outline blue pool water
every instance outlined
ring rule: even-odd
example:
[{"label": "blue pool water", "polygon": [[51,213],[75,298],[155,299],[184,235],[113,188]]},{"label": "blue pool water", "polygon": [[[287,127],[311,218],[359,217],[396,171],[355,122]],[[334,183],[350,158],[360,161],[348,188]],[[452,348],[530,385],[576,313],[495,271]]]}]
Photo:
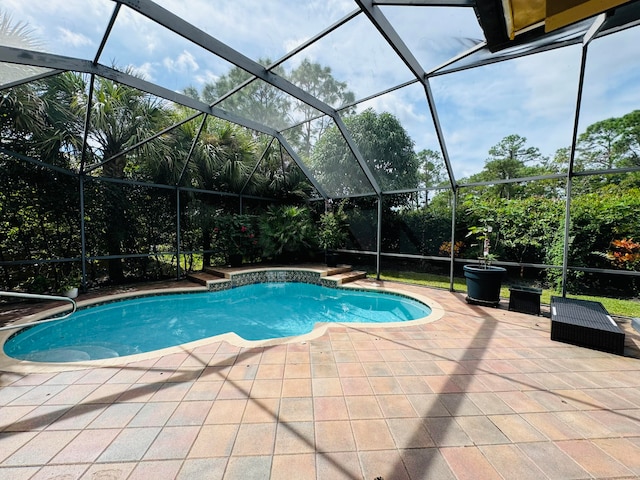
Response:
[{"label": "blue pool water", "polygon": [[80,310],[67,319],[36,326],[17,333],[5,343],[4,350],[7,355],[22,360],[51,362],[66,362],[109,358],[147,352],[198,340],[233,331],[245,340],[262,340],[300,335],[310,332],[316,322],[396,322],[423,318],[431,313],[430,307],[409,298],[385,293],[330,288],[304,283],[259,283],[217,292],[209,292],[150,296],[114,302]]}]

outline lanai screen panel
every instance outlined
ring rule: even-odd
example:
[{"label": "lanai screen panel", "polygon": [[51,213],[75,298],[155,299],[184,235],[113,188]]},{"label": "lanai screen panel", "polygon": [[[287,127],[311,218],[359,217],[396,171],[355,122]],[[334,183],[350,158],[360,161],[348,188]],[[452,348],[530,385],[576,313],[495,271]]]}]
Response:
[{"label": "lanai screen panel", "polygon": [[[514,135],[526,139],[524,146],[538,148],[541,156],[535,161],[528,161],[527,166],[541,165],[544,158],[553,158],[557,150],[571,145],[577,93],[581,51],[577,45],[563,48],[436,77],[432,79],[433,91],[456,180],[466,179],[482,171],[486,160],[495,159],[496,155],[489,155],[490,149],[499,144],[506,138]],[[483,177],[484,181],[509,178],[514,176],[492,174],[493,178]],[[505,157],[502,152],[496,157]]]},{"label": "lanai screen panel", "polygon": [[582,105],[580,113],[578,149],[576,155],[576,170],[602,170],[640,166],[640,135],[636,127],[640,113],[640,92],[637,87],[640,83],[640,60],[638,54],[638,46],[640,42],[640,26],[614,34],[595,39],[589,44]]},{"label": "lanai screen panel", "polygon": [[39,0],[27,1],[3,1],[0,5],[0,12],[8,16],[14,25],[23,26],[19,31],[13,31],[12,40],[7,43],[0,40],[0,44],[5,45],[73,57],[93,60],[115,7],[116,3],[110,0],[67,0],[61,1]]},{"label": "lanai screen panel", "polygon": [[54,70],[49,69],[24,65],[20,65],[3,62],[0,62],[0,88],[16,82],[20,82],[35,76],[42,75]]},{"label": "lanai screen panel", "polygon": [[[356,101],[412,79],[411,73],[385,40],[364,15],[360,14],[347,23],[311,45],[283,64],[286,71],[295,71],[305,60],[329,68],[331,74],[336,81],[346,83],[346,90],[352,93]],[[339,98],[335,102],[330,99],[326,102],[336,107],[343,106]]]},{"label": "lanai screen panel", "polygon": [[593,19],[588,19],[550,33],[531,41],[523,43],[516,42],[512,45],[498,51],[492,52],[486,47],[482,48],[477,51],[470,54],[453,63],[438,70],[438,74],[463,69],[525,55],[533,54],[538,51],[541,51],[550,47],[559,47],[565,45],[580,43],[586,32],[593,23]]},{"label": "lanai screen panel", "polygon": [[222,109],[252,120],[275,129],[280,130],[290,127],[305,119],[305,116],[315,117],[320,116],[321,112],[280,89],[260,79],[255,79],[250,83],[215,105]]},{"label": "lanai screen panel", "polygon": [[211,2],[202,1],[194,3],[181,0],[158,0],[158,4],[176,14],[246,56],[256,61],[263,59],[277,60],[308,39],[331,25],[356,8],[352,0],[331,1],[321,0],[308,0],[302,1],[280,0],[259,1],[253,0],[226,0]]},{"label": "lanai screen panel", "polygon": [[177,92],[185,93],[196,98],[202,98],[202,90],[207,84],[215,81],[232,70],[234,66],[212,53],[127,7],[122,6],[99,62],[123,71],[127,71],[148,81]]},{"label": "lanai screen panel", "polygon": [[[302,157],[301,161],[327,195],[332,198],[359,195],[366,195],[375,193],[374,189],[346,140],[338,127],[332,119],[327,119],[324,131],[311,149],[309,158]],[[299,141],[299,133],[294,129],[282,132],[289,144],[294,145]]]},{"label": "lanai screen panel", "polygon": [[483,41],[484,36],[472,8],[458,8],[405,6],[399,7],[380,6],[381,10],[425,71],[429,71],[463,53]]},{"label": "lanai screen panel", "polygon": [[[417,82],[397,90],[392,91],[357,105],[357,116],[367,116],[366,111],[374,112],[370,122],[371,129],[367,136],[371,143],[379,143],[378,148],[368,148],[359,142],[363,140],[360,135],[354,137],[366,161],[384,192],[420,188],[435,186],[449,177],[442,161],[442,154],[422,83]],[[411,145],[416,159],[410,160],[400,147],[404,144],[396,133],[401,133]],[[385,168],[384,162],[379,161],[383,156],[401,168]],[[390,126],[398,127],[398,132],[390,130]],[[428,165],[428,161],[435,161],[436,164]],[[394,159],[404,159],[408,160],[395,162]]]}]

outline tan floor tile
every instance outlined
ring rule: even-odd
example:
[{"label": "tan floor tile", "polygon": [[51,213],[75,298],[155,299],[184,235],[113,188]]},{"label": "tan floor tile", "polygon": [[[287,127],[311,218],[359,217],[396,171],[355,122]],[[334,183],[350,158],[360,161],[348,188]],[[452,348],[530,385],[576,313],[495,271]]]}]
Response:
[{"label": "tan floor tile", "polygon": [[223,383],[222,381],[201,381],[193,384],[191,388],[187,393],[184,398],[184,399],[188,401],[197,400],[214,400]]},{"label": "tan floor tile", "polygon": [[614,458],[619,462],[624,465],[637,476],[640,476],[640,444],[631,442],[627,439],[619,438],[612,438],[610,439],[597,439],[593,440],[593,444],[600,448],[610,456]]},{"label": "tan floor tile", "polygon": [[251,388],[251,398],[278,398],[281,396],[283,381],[280,379],[259,379],[253,381]]},{"label": "tan floor tile", "polygon": [[417,394],[413,395],[407,395],[407,398],[419,416],[424,418],[433,417],[446,417],[451,416],[449,412],[440,400],[440,396],[435,394]]},{"label": "tan floor tile", "polygon": [[310,355],[308,351],[303,352],[287,352],[286,360],[286,364],[301,364],[310,363]]},{"label": "tan floor tile", "polygon": [[90,463],[96,460],[102,452],[115,438],[120,431],[116,429],[108,430],[85,430],[81,432],[52,459],[50,463],[57,464],[84,463]]},{"label": "tan floor tile", "polygon": [[544,441],[548,438],[517,414],[513,414],[509,415],[493,415],[488,417],[497,427],[503,433],[508,437],[511,442],[516,443],[527,442]]},{"label": "tan floor tile", "polygon": [[624,466],[619,462],[604,452],[590,441],[583,440],[557,442],[555,445],[572,458],[585,470],[596,478],[607,477],[620,477],[633,475],[633,472]]},{"label": "tan floor tile", "polygon": [[342,385],[339,378],[313,378],[311,382],[312,386],[313,395],[314,397],[323,396],[335,396],[342,395]]},{"label": "tan floor tile", "polygon": [[315,452],[315,431],[314,422],[288,422],[288,423],[278,423],[276,434],[275,449],[275,455],[286,454],[310,453]]},{"label": "tan floor tile", "polygon": [[408,418],[418,418],[418,415],[413,407],[411,403],[405,395],[381,395],[376,397],[384,418],[399,418],[403,417]]},{"label": "tan floor tile", "polygon": [[347,407],[350,419],[365,419],[382,418],[383,416],[375,396],[353,396],[351,397],[345,397]]},{"label": "tan floor tile", "polygon": [[242,420],[243,423],[260,423],[275,422],[277,421],[280,402],[280,398],[262,398],[258,399],[250,399],[247,403]]},{"label": "tan floor tile", "polygon": [[395,442],[389,428],[384,420],[380,419],[370,419],[366,420],[352,420],[351,425],[357,448],[360,452],[367,450],[386,450],[395,448]]},{"label": "tan floor tile", "polygon": [[633,415],[628,415],[624,413],[608,410],[600,410],[596,411],[586,411],[586,415],[596,420],[601,424],[606,426],[610,431],[621,436],[637,436],[640,431],[640,418],[633,418]]},{"label": "tan floor tile", "polygon": [[226,457],[230,455],[238,432],[239,424],[221,424],[219,425],[206,425],[201,428],[196,438],[188,455],[189,458],[200,457],[206,458],[213,457]]},{"label": "tan floor tile", "polygon": [[534,443],[528,443],[520,444],[519,447],[537,466],[542,471],[551,478],[565,478],[576,479],[589,478],[589,474],[568,456],[558,448],[556,444],[549,442],[536,442]]},{"label": "tan floor tile", "polygon": [[488,480],[492,479],[501,480],[502,477],[496,470],[487,460],[479,449],[475,447],[450,447],[441,449],[442,454],[459,480],[473,480],[481,478]]},{"label": "tan floor tile", "polygon": [[3,465],[15,466],[24,465],[45,464],[61,451],[66,445],[74,439],[78,432],[74,431],[49,432],[45,431],[28,440],[24,445],[20,447],[3,461]]},{"label": "tan floor tile", "polygon": [[553,413],[543,412],[531,413],[522,414],[521,417],[551,440],[581,439],[582,435],[565,423],[559,420]]},{"label": "tan floor tile", "polygon": [[412,394],[433,393],[433,392],[423,379],[422,377],[418,376],[402,376],[396,378],[396,380],[405,394]]},{"label": "tan floor tile", "polygon": [[357,354],[354,350],[336,350],[335,347],[333,352],[334,356],[334,359],[337,364],[344,363],[354,363],[359,362],[359,358]]},{"label": "tan floor tile", "polygon": [[432,440],[420,419],[412,418],[387,418],[387,424],[398,449],[425,448],[435,446],[435,442]]},{"label": "tan floor tile", "polygon": [[456,421],[475,445],[504,444],[509,443],[508,439],[493,422],[484,416],[466,416],[456,418]]},{"label": "tan floor tile", "polygon": [[554,415],[561,421],[580,434],[581,437],[586,438],[606,438],[616,436],[614,431],[610,427],[599,422],[585,412],[581,411],[570,411],[566,412],[555,412]]},{"label": "tan floor tile", "polygon": [[370,377],[389,377],[393,376],[393,373],[389,366],[386,362],[378,362],[372,361],[370,362],[363,362],[362,365],[366,375]]},{"label": "tan floor tile", "polygon": [[284,375],[285,368],[284,364],[269,364],[261,363],[258,368],[255,379],[270,379],[268,380],[277,379],[282,379]]},{"label": "tan floor tile", "polygon": [[340,420],[338,421],[327,421],[315,422],[316,448],[316,452],[340,452],[355,451],[356,447],[352,429],[351,422]]},{"label": "tan floor tile", "polygon": [[[318,339],[271,347],[240,348],[222,341],[118,368],[92,368],[55,374],[1,375],[0,390],[0,471],[13,479],[21,479],[17,466],[34,479],[70,472],[77,477],[110,473],[114,478],[165,477],[247,479],[272,474],[272,478],[398,478],[452,480],[463,478],[582,478],[614,476],[640,477],[640,379],[636,360],[549,341],[550,320],[507,311],[505,304],[496,310],[466,305],[463,294],[428,289],[426,295],[437,300],[446,309],[445,319],[428,324],[390,329],[335,325]],[[42,445],[37,440],[41,434],[66,436],[51,438]],[[173,461],[188,455],[185,463]],[[33,461],[43,463],[29,470]],[[424,288],[406,287],[424,293]]]},{"label": "tan floor tile", "polygon": [[432,418],[427,418],[423,420],[425,426],[430,436],[439,447],[456,446],[466,446],[474,444],[469,437],[453,417],[434,417]]},{"label": "tan floor tile", "polygon": [[424,376],[423,379],[431,389],[434,393],[461,393],[463,390],[457,384],[452,381],[451,377],[442,375],[436,375],[434,376]]},{"label": "tan floor tile", "polygon": [[304,397],[302,398],[282,398],[280,403],[279,416],[279,421],[284,422],[313,421],[313,399],[310,397]]},{"label": "tan floor tile", "polygon": [[365,371],[361,363],[357,362],[349,362],[347,363],[337,363],[336,366],[340,377],[362,377],[366,375]]},{"label": "tan floor tile", "polygon": [[329,479],[334,478],[357,479],[364,478],[361,470],[359,458],[357,452],[318,452],[316,455],[316,479]]},{"label": "tan floor tile", "polygon": [[510,407],[514,412],[519,413],[547,412],[545,407],[524,393],[519,391],[513,391],[509,392],[501,392],[497,393],[498,397]]},{"label": "tan floor tile", "polygon": [[212,401],[182,401],[178,406],[168,421],[167,425],[175,426],[176,425],[202,425],[208,416],[214,402]]},{"label": "tan floor tile", "polygon": [[398,381],[393,377],[370,377],[369,382],[374,393],[378,395],[401,394],[403,393],[402,389]]},{"label": "tan floor tile", "polygon": [[284,378],[311,378],[311,367],[309,363],[301,363],[297,364],[293,363],[292,364],[286,363],[284,373]]},{"label": "tan floor tile", "polygon": [[273,457],[269,455],[252,455],[250,456],[231,457],[224,473],[224,480],[261,480],[268,476],[271,468]]},{"label": "tan floor tile", "polygon": [[137,465],[128,478],[128,480],[145,480],[151,478],[157,478],[164,476],[171,478],[176,477],[182,465],[182,461],[178,460],[160,460],[158,461],[149,461],[141,462]]},{"label": "tan floor tile", "polygon": [[335,363],[325,363],[321,364],[311,364],[311,374],[312,378],[338,377],[338,371],[337,367]]},{"label": "tan floor tile", "polygon": [[345,396],[372,395],[373,391],[369,383],[368,378],[364,377],[348,377],[340,379],[343,391]]},{"label": "tan floor tile", "polygon": [[272,455],[274,450],[276,427],[276,423],[256,423],[254,424],[241,424],[238,430],[235,443],[232,452],[232,456],[267,455]]},{"label": "tan floor tile", "polygon": [[349,418],[348,412],[345,400],[342,396],[337,396],[333,397],[314,397],[313,401],[314,405],[314,415],[315,421],[338,420],[345,420]]},{"label": "tan floor tile", "polygon": [[359,451],[359,456],[363,471],[363,478],[378,478],[398,480],[409,480],[409,476],[399,453],[395,450],[381,451],[376,452],[370,451]]},{"label": "tan floor tile", "polygon": [[491,392],[471,392],[466,395],[485,415],[507,414],[511,414],[515,412],[513,410],[495,394]]},{"label": "tan floor tile", "polygon": [[247,400],[234,399],[236,400],[217,400],[214,402],[204,423],[209,424],[240,423],[247,405]]},{"label": "tan floor tile", "polygon": [[315,478],[316,472],[316,461],[315,454],[311,453],[303,453],[305,454],[287,455],[275,455],[273,458],[270,477],[270,480],[289,480],[293,478]]},{"label": "tan floor tile", "polygon": [[145,460],[182,459],[186,457],[190,450],[200,430],[199,426],[174,426],[163,428],[159,433],[145,454],[143,458]]},{"label": "tan floor tile", "polygon": [[506,479],[531,480],[538,480],[546,477],[542,471],[520,450],[514,445],[485,445],[479,447],[480,451],[495,469]]},{"label": "tan floor tile", "polygon": [[244,399],[248,398],[254,381],[252,380],[226,380],[218,392],[217,399]]},{"label": "tan floor tile", "polygon": [[449,467],[446,461],[437,448],[415,448],[413,449],[401,450],[400,454],[411,479],[422,479],[457,480]]}]

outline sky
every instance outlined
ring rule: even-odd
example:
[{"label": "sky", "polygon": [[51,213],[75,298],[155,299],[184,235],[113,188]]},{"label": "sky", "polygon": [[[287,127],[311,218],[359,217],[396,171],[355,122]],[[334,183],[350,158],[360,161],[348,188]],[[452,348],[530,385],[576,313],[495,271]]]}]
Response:
[{"label": "sky", "polygon": [[[511,133],[526,137],[528,145],[538,147],[543,155],[552,157],[556,150],[571,145],[581,51],[578,45],[496,64],[436,77],[430,80],[449,155],[457,178],[466,177],[481,170],[491,147]],[[353,0],[189,0],[157,0],[158,4],[255,61],[265,58],[277,59],[357,8]],[[177,91],[191,85],[199,89],[228,72],[232,65],[131,11],[123,6],[100,60],[106,66],[129,67],[146,79]],[[286,71],[295,68],[305,58],[329,67],[337,80],[346,82],[357,98],[363,98],[413,79],[410,72],[364,15],[360,14],[348,23],[283,64]],[[626,114],[640,106],[640,54],[640,26],[595,40],[589,48],[579,131],[597,121]],[[110,0],[1,0],[0,10],[9,14],[14,22],[24,22],[47,52],[92,60],[116,3]],[[424,69],[428,71],[475,45],[483,36],[473,10],[468,8],[418,7],[380,7]],[[440,150],[423,87],[415,84],[364,103],[358,107],[390,112],[398,118],[415,142],[416,151],[426,148]]]}]

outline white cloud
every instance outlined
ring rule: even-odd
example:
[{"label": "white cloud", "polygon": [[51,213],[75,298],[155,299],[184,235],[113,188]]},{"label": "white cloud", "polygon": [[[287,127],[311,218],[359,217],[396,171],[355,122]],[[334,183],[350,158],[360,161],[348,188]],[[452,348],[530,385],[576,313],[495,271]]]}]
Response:
[{"label": "white cloud", "polygon": [[156,80],[154,73],[156,69],[151,62],[146,62],[140,65],[128,65],[134,75],[146,80],[152,82]]},{"label": "white cloud", "polygon": [[169,71],[174,72],[182,73],[193,72],[198,71],[199,66],[194,57],[189,51],[183,50],[178,56],[175,60],[168,57],[164,59],[162,63]]},{"label": "white cloud", "polygon": [[204,74],[194,75],[193,78],[196,84],[201,86],[208,83],[214,83],[221,77],[210,70],[205,70],[203,73]]},{"label": "white cloud", "polygon": [[58,30],[59,34],[58,38],[61,43],[75,47],[93,45],[93,41],[89,38],[81,33],[73,32],[67,28],[59,27]]}]

